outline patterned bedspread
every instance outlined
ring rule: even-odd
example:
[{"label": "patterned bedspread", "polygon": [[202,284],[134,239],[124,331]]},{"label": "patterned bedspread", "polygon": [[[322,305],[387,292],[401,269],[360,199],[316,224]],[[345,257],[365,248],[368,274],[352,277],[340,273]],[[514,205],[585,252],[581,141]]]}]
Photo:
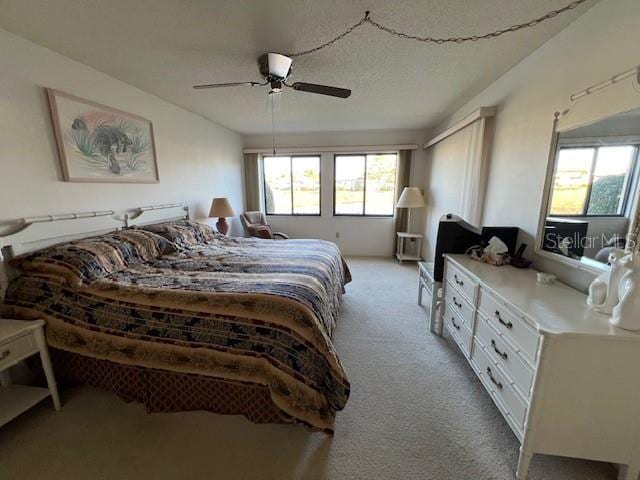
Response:
[{"label": "patterned bedspread", "polygon": [[102,278],[89,285],[73,287],[54,275],[30,274],[19,277],[9,287],[2,307],[13,315],[46,318],[48,342],[54,347],[92,357],[127,364],[268,385],[273,402],[290,416],[316,429],[332,431],[336,411],[341,410],[347,402],[350,386],[331,341],[345,284],[350,281],[349,271],[334,243],[315,240],[218,239],[135,265]]}]

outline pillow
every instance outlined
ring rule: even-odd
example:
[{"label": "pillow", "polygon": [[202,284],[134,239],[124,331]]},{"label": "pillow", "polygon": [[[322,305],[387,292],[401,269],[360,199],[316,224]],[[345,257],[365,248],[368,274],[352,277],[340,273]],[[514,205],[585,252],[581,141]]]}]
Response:
[{"label": "pillow", "polygon": [[176,247],[168,240],[161,236],[149,231],[134,229],[130,229],[118,232],[112,237],[122,240],[131,244],[133,248],[133,254],[132,261],[136,261],[136,257],[144,261],[148,261],[163,255],[177,252]]},{"label": "pillow", "polygon": [[255,237],[265,239],[273,239],[274,237],[271,227],[267,225],[262,225],[258,226],[249,226],[248,231],[251,237]]},{"label": "pillow", "polygon": [[137,230],[143,230],[157,234],[172,242],[177,246],[184,249],[188,249],[192,246],[200,244],[206,244],[220,237],[220,234],[216,232],[208,225],[188,220],[182,220],[174,222],[168,222],[140,227]]},{"label": "pillow", "polygon": [[69,286],[78,287],[84,284],[90,284],[110,274],[124,269],[131,265],[149,260],[162,255],[175,252],[175,246],[165,239],[151,232],[139,231],[123,231],[89,238],[57,245],[12,259],[10,265],[25,273],[35,273],[58,276],[64,279]]}]

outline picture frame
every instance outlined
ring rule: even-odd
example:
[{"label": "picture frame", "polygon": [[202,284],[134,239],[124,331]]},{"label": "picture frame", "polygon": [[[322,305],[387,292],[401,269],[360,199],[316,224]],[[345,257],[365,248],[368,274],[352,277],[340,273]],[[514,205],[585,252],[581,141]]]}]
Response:
[{"label": "picture frame", "polygon": [[152,122],[142,117],[54,89],[47,88],[46,90],[63,178],[68,182],[125,183],[159,183],[159,178],[155,141]]}]

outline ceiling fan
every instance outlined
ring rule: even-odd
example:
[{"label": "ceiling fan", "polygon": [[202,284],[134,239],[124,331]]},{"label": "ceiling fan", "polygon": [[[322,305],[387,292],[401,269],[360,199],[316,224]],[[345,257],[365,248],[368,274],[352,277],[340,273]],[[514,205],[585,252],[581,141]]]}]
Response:
[{"label": "ceiling fan", "polygon": [[273,53],[267,53],[260,56],[258,60],[260,74],[264,77],[264,82],[254,82],[256,81],[207,84],[195,85],[193,89],[202,89],[228,87],[247,86],[255,87],[270,86],[269,94],[276,94],[281,92],[284,86],[294,90],[342,98],[348,98],[351,94],[351,90],[347,89],[303,82],[297,82],[290,84],[286,82],[292,70],[292,59],[284,55]]}]

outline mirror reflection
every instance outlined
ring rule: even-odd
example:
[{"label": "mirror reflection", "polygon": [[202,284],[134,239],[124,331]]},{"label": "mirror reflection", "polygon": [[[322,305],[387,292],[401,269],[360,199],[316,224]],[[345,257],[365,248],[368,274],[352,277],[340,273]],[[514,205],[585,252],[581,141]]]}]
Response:
[{"label": "mirror reflection", "polygon": [[606,264],[612,248],[625,248],[627,234],[637,205],[639,168],[638,161],[640,146],[640,109],[616,115],[589,125],[560,133],[557,144],[553,176],[548,191],[547,212],[542,243],[542,249],[581,261],[586,258]]}]

